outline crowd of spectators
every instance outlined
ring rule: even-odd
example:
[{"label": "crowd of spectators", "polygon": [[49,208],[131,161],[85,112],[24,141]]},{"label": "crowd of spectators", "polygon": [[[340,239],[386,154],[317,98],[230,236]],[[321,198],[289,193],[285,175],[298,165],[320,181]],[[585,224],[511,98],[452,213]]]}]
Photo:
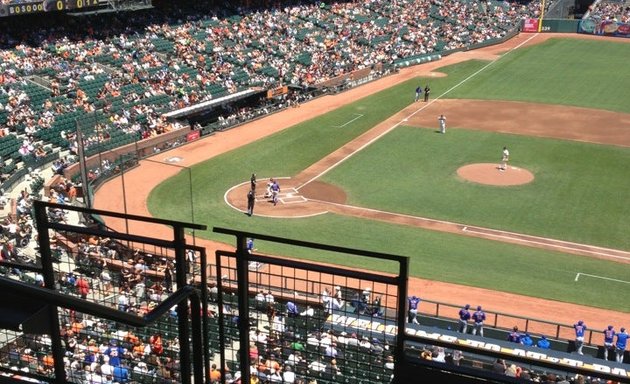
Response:
[{"label": "crowd of spectators", "polygon": [[[324,4],[307,3],[260,10],[206,10],[202,13],[149,11],[126,15],[87,17],[79,25],[71,23],[44,30],[37,28],[0,32],[0,97],[1,135],[16,135],[21,139],[20,156],[44,157],[49,150],[38,133],[56,128],[64,115],[96,115],[92,131],[83,138],[86,149],[110,141],[115,131],[147,138],[182,127],[161,117],[164,111],[185,107],[251,86],[271,87],[288,83],[304,89],[340,75],[379,64],[390,64],[398,58],[460,48],[502,37],[524,17],[536,17],[539,3],[456,1],[445,4],[438,0],[365,1]],[[363,316],[384,317],[381,298],[367,290],[357,291],[350,297],[342,297],[340,286],[331,291],[325,290],[319,306],[299,309],[295,303],[279,311],[270,292],[264,295],[266,320],[252,327],[249,339],[255,363],[250,369],[261,381],[299,383],[308,374],[322,371],[327,378],[356,372],[347,363],[363,353],[387,381],[394,362],[386,341],[366,335],[313,328],[301,338],[289,323],[301,318],[324,318],[340,309]],[[58,275],[58,289],[84,298],[104,302],[119,310],[144,315],[173,291],[174,265],[172,259],[125,247],[115,241],[92,237],[76,239],[55,239],[54,253],[74,267]],[[179,382],[178,339],[160,334],[142,335],[72,311],[63,312],[62,333],[67,355],[66,367],[73,382],[127,382],[134,372],[169,382]],[[18,216],[8,218],[1,227],[7,240],[0,247],[2,261],[18,257],[14,247],[29,227],[31,197],[26,192],[18,201]],[[44,375],[53,372],[50,352],[36,353],[51,341],[41,338],[15,352],[21,365]],[[76,199],[76,185],[65,179],[51,190],[50,200],[64,205]],[[257,117],[260,111],[242,107],[219,117],[222,127]],[[458,365],[463,356],[459,351],[449,352],[437,347],[422,357]],[[78,142],[74,131],[66,128],[58,133],[71,153],[77,153]],[[58,160],[53,164],[55,173],[61,174],[70,161]],[[64,210],[50,210],[52,220],[66,221]],[[308,97],[298,94],[284,103],[295,106]],[[38,76],[46,87],[34,86],[29,76]],[[108,171],[115,166],[108,162],[99,167]],[[33,89],[47,89],[43,97]],[[3,5],[20,1],[2,0]]]},{"label": "crowd of spectators", "polygon": [[[283,84],[307,87],[356,70],[389,63],[407,56],[457,48],[505,36],[508,29],[517,25],[522,17],[529,16],[535,7],[506,2],[494,3],[459,1],[446,7],[437,0],[409,1],[394,2],[371,1],[324,4],[316,3],[301,3],[270,9],[218,8],[187,10],[176,8],[165,11],[148,11],[112,16],[83,17],[80,23],[62,22],[48,28],[9,28],[0,33],[0,119],[3,133],[29,137],[19,154],[43,157],[50,149],[48,142],[76,151],[77,144],[73,136],[74,126],[62,125],[64,115],[85,120],[92,130],[83,137],[87,147],[105,143],[116,131],[125,134],[139,133],[141,138],[151,137],[177,127],[159,117],[163,112],[191,105],[252,86],[268,88]],[[60,136],[58,144],[40,131],[52,129]]]},{"label": "crowd of spectators", "polygon": [[630,22],[630,6],[624,1],[603,1],[598,3],[594,3],[589,9],[588,17],[599,20],[607,20],[625,23]]}]

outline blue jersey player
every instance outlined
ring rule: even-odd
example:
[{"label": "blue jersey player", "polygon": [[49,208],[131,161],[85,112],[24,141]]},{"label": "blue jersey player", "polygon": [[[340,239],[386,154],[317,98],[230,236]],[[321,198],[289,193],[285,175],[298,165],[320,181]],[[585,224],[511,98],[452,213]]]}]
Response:
[{"label": "blue jersey player", "polygon": [[472,334],[474,335],[477,334],[480,336],[483,336],[483,325],[486,319],[486,315],[481,306],[478,306],[476,311],[472,314],[472,319],[474,323]]},{"label": "blue jersey player", "polygon": [[511,342],[521,344],[521,340],[522,336],[519,332],[519,330],[517,326],[513,326],[513,331],[508,335],[507,340]]},{"label": "blue jersey player", "polygon": [[575,345],[576,351],[579,355],[583,355],[582,348],[583,348],[585,332],[587,328],[583,321],[579,320],[575,325],[574,323],[575,336],[576,334],[575,341]]},{"label": "blue jersey player", "polygon": [[421,299],[414,295],[408,298],[408,303],[409,307],[408,314],[408,323],[418,324],[417,316],[418,310],[418,306],[421,300]]},{"label": "blue jersey player", "polygon": [[608,361],[608,353],[609,351],[613,351],[615,349],[614,344],[614,339],[615,333],[613,325],[609,325],[606,330],[603,331],[604,335],[604,359]]},{"label": "blue jersey player", "polygon": [[459,316],[458,325],[459,325],[458,332],[462,333],[466,333],[467,329],[467,324],[471,317],[471,315],[469,311],[470,306],[471,305],[467,304],[459,311],[458,316]]},{"label": "blue jersey player", "polygon": [[627,342],[629,336],[626,332],[625,328],[621,327],[620,332],[616,334],[617,338],[617,341],[615,346],[616,348],[616,361],[619,363],[623,363],[624,353],[626,348]]}]

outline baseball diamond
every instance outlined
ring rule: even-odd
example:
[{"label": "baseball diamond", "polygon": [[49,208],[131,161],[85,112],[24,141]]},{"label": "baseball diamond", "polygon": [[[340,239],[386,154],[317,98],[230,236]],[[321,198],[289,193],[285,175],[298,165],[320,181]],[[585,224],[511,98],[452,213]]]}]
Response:
[{"label": "baseball diamond", "polygon": [[[291,201],[280,202],[277,207],[259,200],[253,220],[263,220],[266,216],[286,217],[317,217],[319,221],[328,216],[325,212],[333,212],[450,232],[468,236],[479,236],[494,240],[520,242],[503,235],[488,235],[486,229],[461,231],[468,223],[450,225],[458,220],[436,220],[384,213],[381,217],[372,217],[375,210],[366,210],[348,203],[350,197],[344,188],[329,181],[322,172],[374,140],[379,141],[380,135],[398,125],[409,127],[433,127],[435,113],[443,113],[449,116],[449,131],[444,138],[454,135],[458,127],[470,127],[487,132],[491,131],[533,137],[575,140],[619,146],[622,154],[627,157],[630,136],[623,124],[628,115],[624,113],[545,104],[525,104],[521,101],[489,101],[440,98],[436,87],[434,91],[436,98],[421,112],[414,114],[418,107],[411,105],[373,128],[346,143],[342,147],[303,170],[289,170],[265,175],[253,164],[245,165],[239,182],[226,189],[225,202],[236,212],[244,209],[244,189],[247,173],[256,170],[260,179],[277,176],[290,177],[282,182],[282,188],[294,188]],[[255,151],[256,143],[268,136],[381,90],[420,76],[429,76],[444,67],[468,60],[495,60],[515,46],[531,47],[558,35],[546,34],[532,37],[521,35],[501,45],[468,52],[460,52],[444,58],[440,61],[404,69],[395,75],[369,83],[341,94],[327,96],[305,104],[298,108],[284,111],[171,151],[167,157],[181,156],[181,165],[189,167],[214,156],[218,156],[248,143],[248,151]],[[555,321],[570,323],[578,317],[597,326],[605,326],[604,322],[624,322],[629,308],[597,309],[577,303],[562,303],[488,289],[460,285],[428,279],[412,278],[410,289],[432,299],[450,302],[455,298],[485,303],[485,307],[500,308],[504,311],[537,317],[544,313]],[[164,180],[176,175],[177,170],[151,162],[141,162],[141,166],[129,172],[126,198],[129,212],[148,214],[147,193]],[[541,240],[544,236],[527,239],[525,244],[600,258],[607,258],[622,266],[630,263],[630,255],[623,250],[592,248],[579,244],[559,248],[550,241]],[[95,207],[103,209],[114,209],[116,199],[111,196],[121,196],[120,179],[114,179],[97,191]],[[357,117],[350,112],[330,126],[338,126]],[[220,244],[197,237],[197,242],[215,250]],[[519,163],[518,149],[514,149],[511,166],[529,168]],[[371,119],[368,113],[361,109],[362,116],[357,122]],[[196,207],[204,197],[195,193],[193,200]],[[276,221],[263,224],[272,234]],[[545,170],[529,169],[536,177]],[[378,175],[371,175],[371,183],[378,183]],[[495,160],[497,148],[491,148],[493,155],[489,160]],[[559,124],[566,128],[562,129],[548,129]],[[164,156],[157,155],[152,160],[162,161]],[[153,190],[151,197],[156,200],[158,190]],[[230,175],[229,179],[238,180],[240,175]],[[475,114],[475,110],[493,112]],[[568,118],[580,114],[580,119]],[[477,162],[472,159],[461,164]],[[353,121],[343,128],[352,127]],[[514,143],[516,136],[509,136]],[[155,207],[150,200],[148,207]],[[123,223],[111,223],[115,226]]]},{"label": "baseball diamond", "polygon": [[56,383],[184,383],[403,384],[417,382],[625,382],[630,380],[630,322],[630,118],[628,62],[630,23],[629,2],[589,0],[465,1],[443,2],[430,0],[290,1],[46,0],[0,0],[0,284],[6,297],[0,305],[0,370],[5,380]]}]

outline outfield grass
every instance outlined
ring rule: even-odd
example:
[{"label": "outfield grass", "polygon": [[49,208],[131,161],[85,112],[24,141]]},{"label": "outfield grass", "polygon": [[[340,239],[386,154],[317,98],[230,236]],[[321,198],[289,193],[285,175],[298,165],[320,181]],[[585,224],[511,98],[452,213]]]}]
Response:
[{"label": "outfield grass", "polygon": [[[415,87],[426,79],[416,79],[389,89],[318,118],[215,158],[192,168],[195,221],[225,227],[411,256],[412,275],[432,279],[630,312],[630,296],[626,284],[585,279],[576,284],[572,282],[577,272],[628,280],[630,266],[512,245],[333,215],[307,219],[281,220],[256,217],[249,218],[225,205],[222,194],[232,186],[247,180],[253,170],[261,177],[294,175],[350,140],[411,103]],[[550,140],[519,138],[535,150],[526,159],[538,178],[532,185],[511,189],[515,193],[506,193],[505,189],[467,185],[457,180],[453,174],[456,164],[465,160],[456,151],[442,151],[452,156],[448,170],[441,179],[420,180],[426,200],[422,200],[414,212],[429,213],[435,217],[457,217],[460,222],[465,210],[479,226],[491,220],[502,220],[498,225],[507,225],[532,233],[542,225],[555,237],[572,239],[575,221],[586,221],[586,235],[594,243],[611,245],[604,226],[613,223],[605,216],[601,228],[589,217],[602,210],[612,212],[627,200],[627,184],[601,185],[600,180],[607,180],[607,167],[621,159],[627,164],[627,149]],[[379,168],[379,172],[392,173],[404,168],[414,177],[425,170],[420,164],[433,162],[422,158],[424,148],[417,147],[421,142],[433,138],[421,136],[427,130],[400,128],[383,138],[383,142],[398,146],[381,155],[381,160],[390,164]],[[148,203],[150,211],[156,216],[191,221],[188,197],[188,174],[184,173],[166,181],[152,191]],[[449,77],[431,80],[432,93],[438,95],[487,64],[478,60],[440,69]],[[464,140],[472,147],[489,148],[488,161],[496,161],[497,143],[505,143],[506,135],[478,132],[456,133],[451,129],[447,140]],[[580,155],[583,162],[595,164],[588,180],[584,182],[580,173],[548,180],[547,172],[574,172],[576,167],[564,157],[569,155]],[[552,205],[544,212],[535,211],[536,204],[546,204],[544,195],[537,199],[533,187],[539,187],[559,202],[562,194],[574,194],[574,205]],[[280,248],[262,248],[266,252],[275,252],[339,263],[348,259]],[[485,194],[494,194],[498,199],[487,199],[486,208],[494,204],[492,215],[471,204],[456,204],[451,200],[466,199],[472,191],[475,199]],[[376,181],[365,190],[350,190],[350,199],[355,202],[368,201],[370,192],[383,186]],[[527,92],[500,95],[498,87],[491,87],[494,92],[480,92],[485,96],[496,99],[509,99]],[[611,87],[606,93],[606,97],[623,99],[627,88]],[[576,93],[563,99],[567,104],[580,105],[587,99]],[[332,127],[346,121],[355,112],[365,116],[341,129]],[[402,148],[415,148],[400,155],[414,162],[410,164],[392,162]],[[474,97],[480,86],[474,87],[469,96],[462,95],[465,85],[455,90],[451,97]],[[207,232],[198,235],[230,242],[234,239]],[[601,189],[597,201],[592,201],[587,188]],[[388,192],[392,202],[405,200],[411,197]],[[512,65],[504,65],[503,71],[518,71],[519,60],[513,61]],[[364,152],[385,151],[384,145],[379,142]],[[597,74],[616,72],[616,67],[599,67]],[[410,179],[403,186],[412,195],[416,192]],[[530,97],[540,97],[535,101],[544,101],[545,92],[532,92]],[[616,167],[620,178],[630,179],[628,172]],[[558,164],[550,170],[536,167],[549,163]],[[628,220],[619,215],[615,218],[628,228]],[[526,57],[536,57],[535,48],[529,48]],[[432,184],[444,193],[430,193]],[[385,267],[375,263],[364,267],[377,269]],[[588,161],[585,150],[597,157]],[[526,203],[520,201],[520,192],[527,196]],[[496,69],[503,65],[500,61],[489,68]],[[484,150],[475,153],[482,160]],[[545,220],[538,220],[538,214],[545,214]],[[434,172],[435,163],[425,171]],[[555,189],[553,179],[562,183]],[[545,53],[550,43],[540,47]],[[510,81],[517,76],[505,76]],[[437,186],[444,181],[448,186]],[[512,52],[512,57],[522,53]]]},{"label": "outfield grass", "polygon": [[572,39],[551,39],[541,44],[519,49],[511,52],[503,58],[451,92],[447,97],[456,98],[510,100],[570,105],[630,113],[630,105],[627,101],[627,91],[630,87],[630,76],[621,76],[622,70],[630,59],[628,44],[615,42]]}]

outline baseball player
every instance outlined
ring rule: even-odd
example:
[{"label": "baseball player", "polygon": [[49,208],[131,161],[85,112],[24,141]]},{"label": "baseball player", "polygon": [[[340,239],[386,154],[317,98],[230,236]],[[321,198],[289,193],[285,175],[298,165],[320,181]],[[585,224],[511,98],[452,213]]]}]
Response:
[{"label": "baseball player", "polygon": [[623,363],[625,348],[626,350],[627,341],[629,336],[626,332],[625,328],[621,327],[620,331],[621,332],[616,334],[617,338],[617,341],[615,346],[616,348],[616,361],[619,363]]},{"label": "baseball player", "polygon": [[472,314],[472,317],[474,324],[472,332],[473,335],[479,334],[478,335],[483,337],[483,326],[484,322],[486,319],[486,315],[481,306],[478,306],[476,311]]},{"label": "baseball player", "polygon": [[440,133],[444,134],[446,131],[446,118],[442,113],[438,118],[439,125],[440,129]]},{"label": "baseball player", "polygon": [[505,171],[507,168],[507,163],[509,160],[510,153],[507,147],[503,147],[501,164],[499,168],[500,171]]},{"label": "baseball player", "polygon": [[606,330],[603,331],[604,335],[604,359],[608,361],[608,352],[610,351],[614,351],[615,348],[614,343],[614,339],[615,333],[613,325],[609,325]]},{"label": "baseball player", "polygon": [[467,304],[462,308],[461,308],[458,314],[459,315],[458,326],[459,324],[458,332],[462,333],[466,333],[467,329],[467,324],[471,317],[471,315],[469,311],[470,306],[471,305]]},{"label": "baseball player", "polygon": [[277,204],[278,200],[278,195],[280,191],[280,187],[278,182],[276,181],[278,180],[274,180],[272,185],[271,186],[271,195],[274,206]]},{"label": "baseball player", "polygon": [[581,320],[574,324],[575,335],[576,333],[575,343],[576,351],[579,355],[583,355],[582,348],[583,348],[585,332],[587,328],[583,321]]},{"label": "baseball player", "polygon": [[418,306],[421,300],[421,299],[414,295],[415,296],[408,297],[408,303],[409,307],[408,314],[408,323],[418,324],[417,316],[418,310]]}]

